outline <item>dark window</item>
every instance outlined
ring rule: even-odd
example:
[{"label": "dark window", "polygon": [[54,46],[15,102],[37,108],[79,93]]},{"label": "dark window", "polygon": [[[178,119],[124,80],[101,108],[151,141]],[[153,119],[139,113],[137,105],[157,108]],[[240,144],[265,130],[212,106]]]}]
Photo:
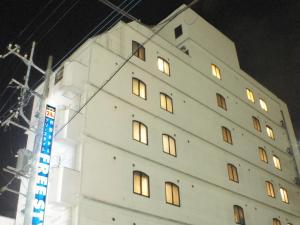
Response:
[{"label": "dark window", "polygon": [[144,173],[140,171],[133,171],[133,191],[134,193],[148,197],[150,196],[149,183],[149,176]]},{"label": "dark window", "polygon": [[182,29],[182,25],[180,25],[176,27],[174,31],[175,33],[175,39],[176,39],[182,35],[183,33]]},{"label": "dark window", "polygon": [[54,84],[56,84],[61,80],[63,79],[63,69],[65,68],[61,68],[55,75],[55,80]]},{"label": "dark window", "polygon": [[145,48],[139,43],[135,41],[132,41],[132,54],[144,61],[145,61]]},{"label": "dark window", "polygon": [[217,99],[217,103],[219,107],[225,110],[227,110],[226,101],[225,99],[221,94],[217,93],[216,95]]},{"label": "dark window", "polygon": [[238,224],[244,225],[246,224],[245,221],[244,215],[243,208],[237,205],[234,205],[234,215],[235,223]]},{"label": "dark window", "polygon": [[227,128],[223,126],[222,129],[223,140],[228,143],[231,144],[233,144],[231,133],[231,131]]}]

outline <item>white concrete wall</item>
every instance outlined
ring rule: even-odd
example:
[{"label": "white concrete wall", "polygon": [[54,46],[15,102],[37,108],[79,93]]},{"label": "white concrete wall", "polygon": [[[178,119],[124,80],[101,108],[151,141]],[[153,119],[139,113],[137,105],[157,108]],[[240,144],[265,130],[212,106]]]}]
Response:
[{"label": "white concrete wall", "polygon": [[0,225],[14,225],[15,224],[15,220],[11,218],[0,216]]},{"label": "white concrete wall", "polygon": [[[133,57],[119,72],[102,91],[97,94],[93,99],[57,137],[53,151],[55,156],[53,166],[62,166],[77,170],[81,177],[80,191],[74,205],[56,209],[51,202],[48,218],[55,223],[91,225],[96,224],[163,224],[167,225],[184,224],[233,224],[233,205],[238,204],[244,208],[246,224],[272,224],[272,218],[279,217],[283,224],[289,221],[294,224],[300,224],[300,189],[293,183],[296,174],[294,158],[285,151],[290,145],[287,133],[280,123],[282,119],[281,110],[283,110],[294,150],[297,151],[295,138],[287,109],[283,102],[257,82],[239,69],[235,48],[233,43],[189,10],[167,26],[161,34],[156,36],[146,45],[146,61]],[[136,23],[125,24],[121,22],[110,31],[101,36],[91,39],[74,53],[64,65],[64,80],[50,88],[52,103],[58,107],[56,129],[60,129],[95,92],[120,66],[131,53],[132,40],[143,43],[152,32]],[[150,176],[150,199],[132,193],[132,170],[141,170]],[[165,203],[164,181],[172,181],[180,187],[181,207],[176,207]],[[148,146],[132,140],[132,120],[139,120],[148,126]],[[177,158],[163,153],[161,134],[166,133],[176,138]],[[147,86],[147,101],[131,94],[132,76],[142,80]],[[159,95],[161,91],[173,97],[174,113],[170,114],[160,108]],[[157,68],[157,56],[168,59],[171,67],[171,77],[164,75]],[[240,180],[238,184],[228,180],[226,163],[237,165]],[[233,146],[222,141],[221,126],[226,126],[231,130],[233,138]],[[276,199],[266,196],[265,180],[271,180],[275,186]],[[286,204],[280,201],[279,189],[283,185],[288,191],[290,203]],[[226,98],[227,112],[217,106],[216,93],[222,94]],[[258,155],[259,146],[266,148],[269,159],[269,164],[261,162]],[[211,62],[221,68],[222,80],[217,80],[211,73]],[[174,40],[174,28],[182,23],[184,34],[179,40]],[[275,169],[271,159],[273,153],[281,159],[282,171]],[[252,116],[259,117],[263,132],[258,132],[253,128]],[[250,88],[254,93],[256,100],[254,104],[248,101],[246,95],[246,88]],[[265,125],[269,125],[273,128],[276,139],[272,141],[266,134]],[[265,113],[260,107],[258,101],[259,96],[265,100],[269,110]],[[182,43],[191,51],[189,57],[177,48]],[[63,143],[67,145],[68,153],[60,147]],[[69,185],[75,185],[69,178]]]}]

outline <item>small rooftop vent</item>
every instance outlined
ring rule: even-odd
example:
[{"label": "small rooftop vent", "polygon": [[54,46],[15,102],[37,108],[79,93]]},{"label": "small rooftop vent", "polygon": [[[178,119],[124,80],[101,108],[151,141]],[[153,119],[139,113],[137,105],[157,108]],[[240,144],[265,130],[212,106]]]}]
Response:
[{"label": "small rooftop vent", "polygon": [[180,50],[184,52],[185,54],[189,55],[189,50],[184,46],[180,47]]}]

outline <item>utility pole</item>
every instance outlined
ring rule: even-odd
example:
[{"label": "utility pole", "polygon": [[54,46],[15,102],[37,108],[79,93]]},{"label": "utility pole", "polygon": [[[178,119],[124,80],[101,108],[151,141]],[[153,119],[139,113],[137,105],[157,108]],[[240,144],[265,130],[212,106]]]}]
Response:
[{"label": "utility pole", "polygon": [[34,194],[35,194],[33,189],[35,181],[35,177],[37,173],[38,154],[41,147],[43,133],[44,119],[46,103],[46,99],[48,96],[49,92],[49,88],[50,76],[52,72],[52,67],[53,59],[51,55],[48,60],[47,70],[46,71],[42,97],[40,101],[38,109],[39,113],[38,120],[38,125],[36,134],[34,142],[33,153],[33,158],[31,174],[30,178],[29,178],[27,195],[26,199],[25,210],[24,225],[30,225],[32,221],[33,202]]},{"label": "utility pole", "polygon": [[[32,221],[32,217],[34,193],[34,188],[35,179],[37,172],[37,161],[42,142],[44,121],[46,104],[46,100],[48,96],[49,92],[49,88],[50,76],[52,72],[52,66],[53,60],[52,56],[49,56],[48,63],[46,71],[42,70],[41,68],[34,64],[33,59],[35,48],[35,42],[33,42],[29,59],[27,59],[27,55],[22,56],[20,53],[20,46],[16,45],[9,44],[7,48],[8,52],[4,55],[0,55],[0,59],[4,59],[10,55],[15,55],[24,62],[27,66],[27,70],[26,74],[24,78],[24,84],[14,79],[10,81],[9,85],[14,84],[21,89],[19,100],[19,106],[17,110],[12,112],[4,121],[0,121],[0,126],[5,127],[11,125],[13,125],[26,131],[30,131],[36,134],[35,135],[34,146],[32,150],[31,158],[26,165],[22,165],[25,167],[29,167],[28,174],[23,174],[19,171],[16,171],[16,169],[11,167],[6,167],[5,171],[13,174],[14,176],[19,178],[20,176],[24,177],[28,179],[27,193],[25,195],[9,188],[8,186],[10,183],[4,187],[0,189],[0,191],[9,191],[16,194],[20,194],[26,197],[25,211],[24,220],[24,225],[31,225]],[[26,105],[26,101],[33,96],[38,97],[39,103],[38,109],[38,113],[36,117],[38,121],[37,126],[34,126],[32,121],[29,120],[24,113],[24,108]],[[38,93],[34,90],[31,90],[28,85],[32,68],[36,69],[38,71],[44,75],[44,82],[42,94]],[[21,124],[15,121],[19,116],[22,118],[26,125]]]}]

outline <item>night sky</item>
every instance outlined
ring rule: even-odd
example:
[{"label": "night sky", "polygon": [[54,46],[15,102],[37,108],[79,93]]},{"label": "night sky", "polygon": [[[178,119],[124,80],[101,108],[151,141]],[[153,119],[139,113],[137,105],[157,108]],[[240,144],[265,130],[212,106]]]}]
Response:
[{"label": "night sky", "polygon": [[[300,139],[300,91],[299,87],[300,79],[300,0],[201,0],[192,8],[201,16],[236,43],[241,68],[287,103],[290,111],[296,134]],[[23,53],[28,53],[33,39],[38,43],[35,57],[35,63],[45,69],[48,55],[53,54],[55,64],[74,46],[108,15],[112,10],[96,0],[0,0],[0,53],[5,53],[7,44],[11,42],[21,45]],[[6,110],[16,102],[16,95],[10,97],[15,89],[4,90],[11,78],[15,78],[22,82],[26,67],[12,56],[4,60],[0,60],[0,120],[7,115]],[[166,0],[142,0],[130,13],[146,24],[154,25],[169,14],[183,3],[188,3],[192,1]],[[7,129],[0,128],[0,168],[15,165],[15,155],[18,149],[25,146],[26,138],[23,131],[17,128],[11,127]],[[15,217],[17,199],[14,194],[6,193],[0,196],[0,215]],[[10,177],[7,173],[0,171],[0,187],[6,184]],[[40,74],[34,71],[30,84],[34,85],[40,78]],[[117,5],[123,1],[109,0]],[[19,183],[15,182],[11,187],[18,188]],[[135,2],[140,0],[131,0]]]}]

